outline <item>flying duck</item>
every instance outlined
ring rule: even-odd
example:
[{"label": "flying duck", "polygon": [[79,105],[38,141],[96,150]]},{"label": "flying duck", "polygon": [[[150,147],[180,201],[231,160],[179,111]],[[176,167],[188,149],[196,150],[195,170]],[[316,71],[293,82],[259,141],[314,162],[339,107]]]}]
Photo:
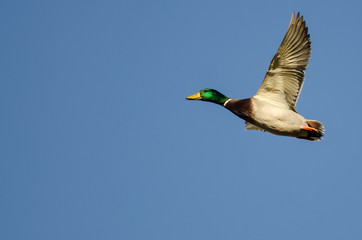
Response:
[{"label": "flying duck", "polygon": [[308,120],[296,112],[296,104],[302,89],[306,67],[310,58],[311,48],[310,36],[305,22],[299,13],[295,16],[293,11],[289,26],[278,50],[271,62],[263,82],[255,95],[249,98],[243,99],[232,99],[213,89],[208,88],[204,89],[193,95],[186,98],[188,100],[199,100],[212,102],[221,105],[239,117],[245,120],[247,130],[259,130],[269,132],[276,135],[294,137],[314,141],[319,141],[324,134],[324,127],[321,122],[314,120]]}]

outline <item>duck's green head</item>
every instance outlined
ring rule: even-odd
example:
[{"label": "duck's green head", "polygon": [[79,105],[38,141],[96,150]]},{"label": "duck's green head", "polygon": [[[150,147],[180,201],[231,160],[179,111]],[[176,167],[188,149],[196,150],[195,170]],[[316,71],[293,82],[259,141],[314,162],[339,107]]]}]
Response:
[{"label": "duck's green head", "polygon": [[206,88],[193,95],[186,98],[188,100],[199,100],[212,102],[221,105],[223,105],[229,98],[224,95],[221,93],[213,89],[207,88]]}]

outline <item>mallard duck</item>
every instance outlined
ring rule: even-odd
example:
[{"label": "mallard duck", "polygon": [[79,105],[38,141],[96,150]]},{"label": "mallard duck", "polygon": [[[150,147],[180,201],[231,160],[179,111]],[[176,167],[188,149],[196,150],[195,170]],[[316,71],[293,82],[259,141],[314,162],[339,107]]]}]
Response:
[{"label": "mallard duck", "polygon": [[310,58],[311,48],[310,36],[305,22],[299,13],[295,16],[293,11],[289,26],[278,50],[271,62],[261,86],[255,95],[246,99],[232,99],[213,89],[208,88],[204,89],[193,95],[186,98],[188,100],[199,100],[212,102],[221,105],[239,117],[245,120],[247,130],[259,130],[269,132],[276,135],[286,136],[315,141],[319,141],[324,134],[324,127],[321,122],[314,120],[308,120],[296,112],[296,104],[302,89],[306,67]]}]

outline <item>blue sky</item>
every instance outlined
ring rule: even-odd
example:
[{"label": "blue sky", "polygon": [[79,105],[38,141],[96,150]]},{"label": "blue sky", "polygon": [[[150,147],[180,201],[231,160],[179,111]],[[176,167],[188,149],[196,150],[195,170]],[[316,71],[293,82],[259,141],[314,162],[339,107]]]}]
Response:
[{"label": "blue sky", "polygon": [[[1,122],[0,127],[0,190],[0,239],[155,239],[159,240],[210,239],[286,240],[295,239],[362,239],[362,207],[361,106],[362,21],[360,16],[362,4],[358,1],[195,1],[2,1],[0,9],[1,48],[0,95]],[[184,98],[203,88],[215,88],[231,98],[248,98],[257,91],[286,31],[293,10],[298,11],[305,17],[311,35],[312,51],[310,64],[306,72],[306,80],[297,107],[298,112],[307,118],[320,120],[326,127],[326,137],[320,142],[311,142],[254,131],[245,131],[243,121],[218,105],[202,102],[189,102]]]}]

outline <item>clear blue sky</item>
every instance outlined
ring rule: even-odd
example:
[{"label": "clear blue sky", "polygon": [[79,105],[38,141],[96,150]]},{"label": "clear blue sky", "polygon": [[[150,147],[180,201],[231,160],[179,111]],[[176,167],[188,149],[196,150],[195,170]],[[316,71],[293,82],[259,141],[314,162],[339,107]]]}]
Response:
[{"label": "clear blue sky", "polygon": [[[40,240],[56,239],[193,240],[208,239],[285,240],[362,239],[362,160],[361,129],[362,5],[359,1],[132,1],[45,1],[2,1],[0,8],[1,51],[0,90],[0,191],[0,239],[9,240],[35,239]],[[327,129],[322,142],[311,142],[254,131],[245,131],[243,121],[221,107],[211,103],[186,101],[185,97],[207,87],[214,88],[233,98],[248,98],[257,91],[286,31],[293,10],[300,11],[307,21],[312,43],[311,61],[306,73],[306,81],[296,109],[305,117],[322,121]]]}]

